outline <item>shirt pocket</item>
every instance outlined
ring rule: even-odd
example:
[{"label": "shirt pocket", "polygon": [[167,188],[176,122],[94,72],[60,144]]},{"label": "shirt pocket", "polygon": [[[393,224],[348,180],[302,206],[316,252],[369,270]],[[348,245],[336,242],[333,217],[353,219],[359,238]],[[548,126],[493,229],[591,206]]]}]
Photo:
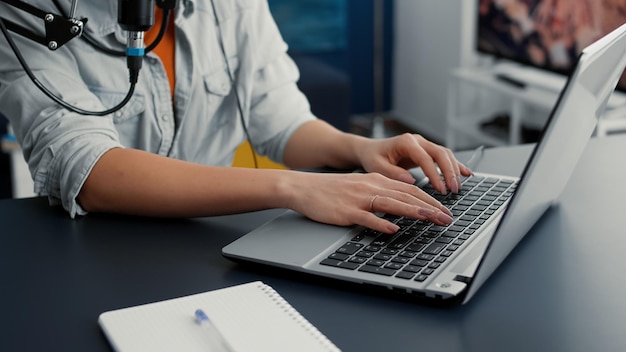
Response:
[{"label": "shirt pocket", "polygon": [[[231,77],[235,77],[238,70],[238,59],[234,57],[228,59],[228,65],[224,64],[223,66],[203,75],[204,84],[206,91],[210,97],[213,96],[218,99],[213,100],[220,100],[229,95],[232,89],[233,83]],[[230,69],[232,74],[229,74],[228,69]]]},{"label": "shirt pocket", "polygon": [[[111,114],[114,125],[119,137],[120,143],[125,146],[130,147],[137,147],[137,142],[140,136],[146,133],[141,131],[150,130],[148,126],[144,126],[145,123],[149,123],[144,117],[146,108],[145,103],[145,98],[142,94],[135,92],[129,102],[119,109]],[[126,93],[110,91],[95,91],[94,93],[100,100],[104,107],[108,109],[117,105],[124,99]]]},{"label": "shirt pocket", "polygon": [[211,73],[204,76],[204,83],[206,91],[211,95],[214,95],[218,97],[224,97],[228,96],[232,88],[231,78],[226,70],[221,70],[216,72]]},{"label": "shirt pocket", "polygon": [[[120,124],[128,122],[132,122],[140,117],[145,111],[145,106],[144,99],[142,96],[135,94],[128,103],[118,110],[113,113],[113,122],[116,124]],[[112,104],[119,104],[124,98],[125,94],[121,94],[111,94],[107,95],[108,104],[101,96],[101,101],[107,105],[104,106],[115,106]]]},{"label": "shirt pocket", "polygon": [[[134,120],[144,113],[145,109],[145,98],[142,94],[135,91],[130,99],[123,107],[112,113],[113,120],[116,124],[125,122],[130,120]],[[92,89],[91,90],[98,98],[104,107],[104,109],[109,109],[119,104],[123,101],[127,94],[126,92],[122,92],[107,90]]]},{"label": "shirt pocket", "polygon": [[[210,127],[215,128],[223,125],[228,122],[228,116],[231,116],[233,112],[237,111],[236,106],[236,100],[234,94],[232,94],[234,87],[233,82],[225,64],[225,66],[211,72],[203,75],[203,80],[206,94],[205,105],[205,116],[211,116],[212,123]],[[229,58],[229,65],[234,77],[238,68],[238,62],[237,58]]]}]

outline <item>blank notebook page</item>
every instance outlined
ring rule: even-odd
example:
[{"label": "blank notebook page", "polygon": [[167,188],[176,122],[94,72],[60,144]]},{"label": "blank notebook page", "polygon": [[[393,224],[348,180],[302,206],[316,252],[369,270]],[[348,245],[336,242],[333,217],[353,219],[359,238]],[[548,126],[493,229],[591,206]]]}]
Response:
[{"label": "blank notebook page", "polygon": [[198,309],[203,310],[235,351],[340,351],[334,345],[275,291],[269,286],[261,282],[253,282],[245,284],[169,300],[106,312],[100,315],[99,324],[114,349],[122,352],[145,351],[209,351],[212,345],[209,333],[195,322],[194,312]]}]

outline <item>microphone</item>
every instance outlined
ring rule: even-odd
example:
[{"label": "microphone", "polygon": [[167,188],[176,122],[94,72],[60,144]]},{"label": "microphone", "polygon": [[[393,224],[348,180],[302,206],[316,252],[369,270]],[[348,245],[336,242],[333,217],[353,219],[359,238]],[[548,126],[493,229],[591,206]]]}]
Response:
[{"label": "microphone", "polygon": [[138,79],[139,71],[142,65],[143,57],[145,55],[144,32],[150,29],[154,23],[154,0],[118,0],[118,22],[122,28],[128,32],[126,53],[129,72],[129,78],[131,83],[136,83]]}]

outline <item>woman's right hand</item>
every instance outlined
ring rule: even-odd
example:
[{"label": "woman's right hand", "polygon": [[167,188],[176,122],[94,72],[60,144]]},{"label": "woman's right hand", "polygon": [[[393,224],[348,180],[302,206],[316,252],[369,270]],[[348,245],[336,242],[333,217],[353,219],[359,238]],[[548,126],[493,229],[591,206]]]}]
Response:
[{"label": "woman's right hand", "polygon": [[377,173],[369,173],[363,174],[357,173],[345,174],[323,173],[299,173],[291,178],[295,182],[287,182],[282,185],[287,198],[287,207],[301,213],[313,220],[325,223],[342,226],[359,225],[390,234],[399,230],[398,226],[376,215],[375,212],[386,213],[423,220],[427,220],[439,225],[449,225],[452,221],[451,212],[435,199],[414,185],[391,179]]}]

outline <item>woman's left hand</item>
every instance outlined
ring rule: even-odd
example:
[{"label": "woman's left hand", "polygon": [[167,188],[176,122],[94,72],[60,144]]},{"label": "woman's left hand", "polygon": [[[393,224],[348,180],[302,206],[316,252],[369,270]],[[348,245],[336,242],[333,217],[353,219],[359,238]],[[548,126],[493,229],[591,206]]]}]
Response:
[{"label": "woman's left hand", "polygon": [[[461,176],[470,176],[473,172],[457,160],[451,150],[428,140],[417,134],[408,133],[383,139],[372,139],[356,152],[365,171],[380,173],[390,178],[413,184],[416,179],[406,170],[416,167],[420,167],[428,178],[433,187],[442,194],[446,194],[448,189],[454,193],[460,191]],[[436,166],[438,166],[445,182],[441,178]]]}]

